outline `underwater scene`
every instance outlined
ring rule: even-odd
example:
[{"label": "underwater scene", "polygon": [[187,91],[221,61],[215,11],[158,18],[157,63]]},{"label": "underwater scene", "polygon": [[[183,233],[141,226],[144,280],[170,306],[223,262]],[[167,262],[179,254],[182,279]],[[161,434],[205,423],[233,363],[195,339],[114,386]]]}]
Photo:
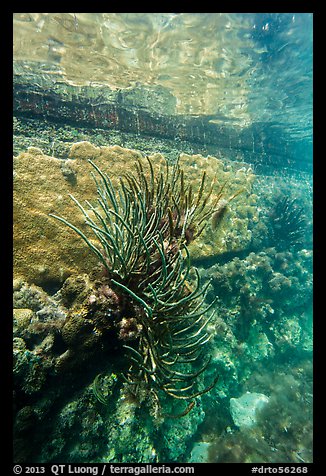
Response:
[{"label": "underwater scene", "polygon": [[312,13],[15,13],[13,17],[13,144],[14,230],[13,335],[13,441],[14,463],[313,463],[312,412],[313,356],[312,293],[313,289],[312,230],[313,181],[312,172]]}]

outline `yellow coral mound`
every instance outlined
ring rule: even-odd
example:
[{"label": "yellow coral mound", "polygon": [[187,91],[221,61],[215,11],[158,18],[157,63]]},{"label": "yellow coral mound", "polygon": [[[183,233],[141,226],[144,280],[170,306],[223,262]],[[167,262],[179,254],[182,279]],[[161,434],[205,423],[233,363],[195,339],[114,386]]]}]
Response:
[{"label": "yellow coral mound", "polygon": [[[87,142],[77,142],[71,148],[68,162],[44,155],[40,149],[32,148],[14,158],[14,274],[28,282],[40,285],[60,284],[70,275],[90,272],[97,263],[96,258],[77,234],[49,216],[50,212],[64,217],[89,235],[83,216],[68,195],[73,194],[81,204],[86,200],[93,201],[96,196],[96,187],[90,173],[92,168],[86,159],[91,159],[103,170],[108,172],[114,184],[119,185],[117,178],[126,172],[134,169],[137,158],[141,157],[140,152],[115,146],[97,147]],[[209,225],[203,234],[189,247],[192,256],[199,257],[243,248],[250,240],[249,220],[256,218],[255,196],[250,193],[254,177],[250,169],[227,166],[217,158],[182,154],[179,160],[184,172],[186,181],[196,190],[200,185],[202,174],[205,169],[208,178],[207,183],[215,179],[214,194],[224,185],[223,196],[227,199],[239,190],[244,191],[229,204],[227,212],[217,230],[213,230]],[[150,156],[155,168],[164,162],[163,155],[155,154]]]}]

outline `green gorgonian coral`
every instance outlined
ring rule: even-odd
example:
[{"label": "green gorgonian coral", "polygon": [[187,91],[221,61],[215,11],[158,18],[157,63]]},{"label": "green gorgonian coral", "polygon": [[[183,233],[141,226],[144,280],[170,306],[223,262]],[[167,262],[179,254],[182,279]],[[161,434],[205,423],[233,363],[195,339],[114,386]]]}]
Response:
[{"label": "green gorgonian coral", "polygon": [[114,187],[109,177],[94,162],[89,161],[94,169],[92,175],[97,187],[97,204],[86,202],[87,210],[71,195],[70,195],[85,217],[85,222],[98,240],[99,246],[95,246],[82,231],[62,217],[51,215],[73,229],[87,244],[103,264],[113,289],[126,297],[136,305],[138,311],[135,317],[140,331],[130,345],[125,345],[130,359],[130,366],[124,377],[134,389],[134,393],[145,384],[155,393],[159,388],[170,396],[180,399],[191,399],[208,391],[215,385],[217,378],[206,388],[199,388],[198,376],[203,373],[209,364],[210,358],[203,358],[204,346],[212,336],[207,331],[207,325],[214,313],[213,308],[215,301],[205,305],[205,300],[209,283],[201,287],[197,269],[191,267],[187,245],[200,235],[222,196],[222,191],[212,200],[213,182],[205,193],[207,173],[203,173],[198,191],[194,194],[192,184],[186,185],[183,171],[178,164],[170,167],[167,162],[156,172],[149,158],[136,161],[135,173],[125,173],[119,180],[119,187]]}]

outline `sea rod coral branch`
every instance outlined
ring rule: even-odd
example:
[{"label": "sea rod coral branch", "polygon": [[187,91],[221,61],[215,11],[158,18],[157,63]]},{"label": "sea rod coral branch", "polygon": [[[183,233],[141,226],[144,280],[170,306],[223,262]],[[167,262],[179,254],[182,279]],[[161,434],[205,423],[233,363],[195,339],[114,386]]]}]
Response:
[{"label": "sea rod coral branch", "polygon": [[[97,240],[97,245],[82,231],[67,220],[54,214],[49,215],[71,228],[81,237],[103,265],[111,287],[127,299],[135,311],[133,318],[138,324],[139,332],[132,334],[136,338],[124,346],[129,356],[129,367],[124,376],[125,380],[132,386],[134,393],[146,385],[156,392],[160,390],[177,399],[192,399],[210,390],[217,383],[217,378],[206,388],[198,389],[199,377],[209,365],[210,358],[203,361],[203,349],[211,336],[206,327],[214,315],[215,310],[207,317],[208,311],[214,308],[215,301],[205,305],[209,282],[202,289],[197,269],[191,267],[187,245],[201,233],[206,225],[207,220],[215,211],[222,194],[212,199],[213,182],[206,188],[207,177],[204,171],[197,194],[193,190],[192,185],[185,185],[184,173],[177,163],[171,167],[167,162],[156,171],[150,159],[145,160],[138,159],[134,173],[126,173],[119,178],[119,187],[114,187],[111,178],[93,162],[88,160],[95,171],[91,173],[97,188],[97,199],[95,203],[86,202],[87,210],[74,196],[70,196],[85,218],[85,223]],[[131,334],[120,332],[121,336]],[[195,277],[195,285],[191,280]]]}]

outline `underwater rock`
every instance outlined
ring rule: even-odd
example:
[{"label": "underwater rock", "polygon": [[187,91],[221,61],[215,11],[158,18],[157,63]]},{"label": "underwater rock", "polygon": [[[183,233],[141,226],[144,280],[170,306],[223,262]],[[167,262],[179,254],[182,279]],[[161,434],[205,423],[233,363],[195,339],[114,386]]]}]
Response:
[{"label": "underwater rock", "polygon": [[251,359],[258,361],[266,358],[275,355],[275,350],[272,343],[268,339],[267,335],[263,332],[260,326],[253,326],[250,330],[247,343],[247,352]]},{"label": "underwater rock", "polygon": [[87,274],[83,275],[71,276],[64,281],[62,288],[58,291],[57,295],[60,299],[63,305],[71,309],[75,306],[80,306],[89,294],[90,294],[91,288],[90,280]]},{"label": "underwater rock", "polygon": [[24,332],[24,329],[27,328],[34,316],[34,312],[30,309],[14,309],[13,312],[13,333],[14,337],[19,335],[20,333]]},{"label": "underwater rock", "polygon": [[210,444],[206,442],[198,442],[197,444],[196,442],[191,452],[189,463],[204,463],[208,462],[208,456]]},{"label": "underwater rock", "polygon": [[13,305],[14,309],[29,309],[35,312],[40,311],[45,306],[49,304],[49,297],[43,289],[38,286],[30,285],[21,279],[14,279],[13,284]]},{"label": "underwater rock", "polygon": [[290,349],[304,348],[304,342],[306,342],[307,336],[309,333],[304,332],[297,318],[287,316],[282,318],[275,326],[274,329],[275,341],[278,347],[278,351],[284,352]]},{"label": "underwater rock", "polygon": [[[61,407],[57,413],[52,413],[52,424],[43,440],[39,453],[38,460],[43,462],[56,460],[58,457],[72,462],[81,461],[89,462],[96,458],[100,449],[103,451],[103,445],[105,445],[105,434],[106,424],[103,420],[104,415],[96,409],[95,398],[92,394],[91,386],[87,386],[71,399],[63,403]],[[78,438],[75,437],[78,432]]]},{"label": "underwater rock", "polygon": [[278,293],[287,292],[291,286],[292,285],[291,280],[282,274],[278,272],[276,272],[268,283],[271,293],[275,294]]},{"label": "underwater rock", "polygon": [[43,365],[41,357],[27,349],[24,340],[17,337],[13,339],[13,370],[14,384],[21,388],[25,394],[30,395],[40,390],[44,384],[46,379],[46,366]]},{"label": "underwater rock", "polygon": [[[160,431],[164,441],[161,445],[161,450],[160,454],[161,460],[167,460],[175,462],[185,461],[185,456],[189,450],[189,442],[192,442],[193,435],[195,435],[203,422],[205,418],[205,413],[202,400],[198,400],[196,404],[189,414],[184,417],[172,419],[167,418],[162,425]],[[171,412],[178,413],[179,411],[174,409],[172,405]]]},{"label": "underwater rock", "polygon": [[248,392],[238,398],[230,398],[230,409],[231,415],[236,426],[240,427],[242,429],[256,425],[256,411],[261,409],[269,402],[269,398],[263,394],[252,392],[253,393]]}]

